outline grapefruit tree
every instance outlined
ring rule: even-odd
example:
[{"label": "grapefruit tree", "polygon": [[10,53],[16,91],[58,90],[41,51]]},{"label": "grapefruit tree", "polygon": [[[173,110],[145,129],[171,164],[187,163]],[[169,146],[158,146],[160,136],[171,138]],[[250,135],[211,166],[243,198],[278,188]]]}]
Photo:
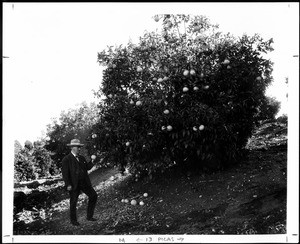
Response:
[{"label": "grapefruit tree", "polygon": [[95,144],[98,150],[104,153],[104,159],[122,166],[128,165],[137,177],[144,172],[148,174],[158,170],[163,170],[175,164],[179,164],[199,168],[206,167],[219,168],[234,163],[239,159],[256,122],[259,109],[265,99],[265,90],[272,81],[272,62],[263,56],[273,50],[271,46],[272,40],[264,41],[259,35],[236,37],[218,32],[218,26],[212,24],[205,16],[173,15],[156,15],[153,20],[162,22],[162,29],[160,33],[154,32],[147,32],[141,37],[138,45],[130,42],[125,46],[109,47],[98,54],[98,62],[105,67],[101,86],[96,94],[99,98],[105,96],[104,102],[99,105],[101,117],[94,127],[92,133],[98,135],[91,143]]}]

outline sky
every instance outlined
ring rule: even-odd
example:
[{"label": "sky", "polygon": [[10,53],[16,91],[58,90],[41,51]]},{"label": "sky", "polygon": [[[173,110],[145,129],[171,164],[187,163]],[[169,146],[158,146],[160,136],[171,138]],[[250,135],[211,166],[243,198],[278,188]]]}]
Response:
[{"label": "sky", "polygon": [[4,125],[12,129],[10,135],[23,144],[26,140],[35,141],[45,133],[47,124],[51,123],[51,118],[59,117],[61,111],[71,108],[84,101],[91,102],[96,100],[91,90],[99,90],[102,71],[97,61],[97,54],[109,45],[127,44],[130,39],[136,43],[145,30],[151,30],[160,29],[160,22],[155,22],[152,18],[155,14],[168,13],[202,14],[210,18],[212,22],[220,25],[220,30],[240,36],[244,33],[251,35],[258,32],[265,39],[273,38],[275,51],[270,55],[270,59],[275,62],[273,75],[275,81],[266,94],[272,96],[282,102],[282,109],[279,114],[287,113],[286,96],[287,88],[284,84],[285,77],[289,76],[288,64],[292,55],[299,53],[299,12],[296,3],[254,3],[250,4],[238,3],[141,3],[19,3],[4,3],[3,10],[3,55],[10,58],[3,58],[4,102]]},{"label": "sky", "polygon": [[[168,2],[164,3],[19,3],[3,3],[3,56],[9,58],[2,58],[3,78],[2,88],[3,94],[3,153],[4,171],[13,174],[13,144],[16,139],[23,145],[26,140],[35,141],[46,131],[46,125],[51,123],[51,118],[59,117],[62,110],[67,110],[74,107],[84,101],[89,102],[96,101],[91,90],[98,90],[101,80],[101,68],[97,62],[97,53],[109,46],[125,44],[131,39],[135,43],[145,30],[150,31],[160,29],[160,22],[156,22],[151,18],[156,14],[171,13],[205,15],[214,23],[219,24],[221,31],[239,36],[245,33],[251,35],[258,33],[265,39],[273,38],[274,42],[273,46],[275,50],[268,56],[274,63],[273,84],[267,91],[267,96],[273,96],[282,103],[282,108],[279,114],[287,113],[289,117],[289,126],[299,127],[299,107],[298,103],[299,93],[299,55],[299,34],[299,3],[290,2],[261,3],[257,2],[251,3],[172,3]],[[289,145],[299,145],[298,131],[291,133],[289,128]],[[3,208],[12,213],[12,204],[4,201]],[[4,182],[9,189],[13,182],[6,178],[6,173]],[[288,89],[284,82],[286,77],[290,78]],[[293,177],[292,185],[297,185],[297,177]],[[7,191],[4,196],[10,196],[12,191]],[[289,96],[288,103],[285,96],[288,90]],[[288,155],[289,161],[292,155],[289,149]],[[293,169],[288,172],[299,172]]]}]

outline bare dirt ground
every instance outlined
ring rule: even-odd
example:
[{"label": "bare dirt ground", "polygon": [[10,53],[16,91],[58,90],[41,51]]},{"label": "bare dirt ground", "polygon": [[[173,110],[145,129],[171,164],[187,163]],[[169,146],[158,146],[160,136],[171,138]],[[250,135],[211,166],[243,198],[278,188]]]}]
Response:
[{"label": "bare dirt ground", "polygon": [[[202,175],[177,173],[170,171],[151,180],[147,179],[136,182],[130,174],[121,175],[116,169],[99,169],[91,173],[90,177],[98,195],[98,200],[95,212],[96,222],[89,222],[85,220],[86,214],[87,200],[82,193],[78,206],[78,221],[82,225],[75,227],[69,224],[68,197],[61,184],[57,183],[45,192],[43,200],[30,200],[30,192],[19,211],[15,210],[14,223],[14,235],[42,235],[46,234],[63,235],[122,235],[133,234],[138,235],[151,234],[286,234],[287,150],[287,128],[285,123],[273,122],[264,124],[258,128],[248,144],[248,156],[243,162],[225,171]],[[132,199],[138,201],[136,206],[129,204]],[[128,199],[129,203],[120,202],[123,199]],[[140,200],[144,202],[143,206],[139,205]],[[147,198],[142,195],[148,193]],[[21,191],[20,187],[15,191]]]}]

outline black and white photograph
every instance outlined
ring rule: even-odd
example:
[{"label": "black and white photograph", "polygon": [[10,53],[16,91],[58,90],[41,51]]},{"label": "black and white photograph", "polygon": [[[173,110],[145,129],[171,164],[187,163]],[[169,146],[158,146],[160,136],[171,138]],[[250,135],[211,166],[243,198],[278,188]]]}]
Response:
[{"label": "black and white photograph", "polygon": [[2,66],[3,109],[2,130],[2,243],[8,243],[250,243],[299,243],[299,2],[62,2],[3,2]]}]

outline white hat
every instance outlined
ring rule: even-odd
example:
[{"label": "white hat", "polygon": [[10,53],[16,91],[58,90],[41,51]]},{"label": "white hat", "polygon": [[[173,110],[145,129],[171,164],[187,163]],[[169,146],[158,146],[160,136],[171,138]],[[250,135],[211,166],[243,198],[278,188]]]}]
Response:
[{"label": "white hat", "polygon": [[85,144],[81,144],[79,139],[75,139],[71,140],[71,143],[66,145],[71,147],[74,146],[82,146]]}]

